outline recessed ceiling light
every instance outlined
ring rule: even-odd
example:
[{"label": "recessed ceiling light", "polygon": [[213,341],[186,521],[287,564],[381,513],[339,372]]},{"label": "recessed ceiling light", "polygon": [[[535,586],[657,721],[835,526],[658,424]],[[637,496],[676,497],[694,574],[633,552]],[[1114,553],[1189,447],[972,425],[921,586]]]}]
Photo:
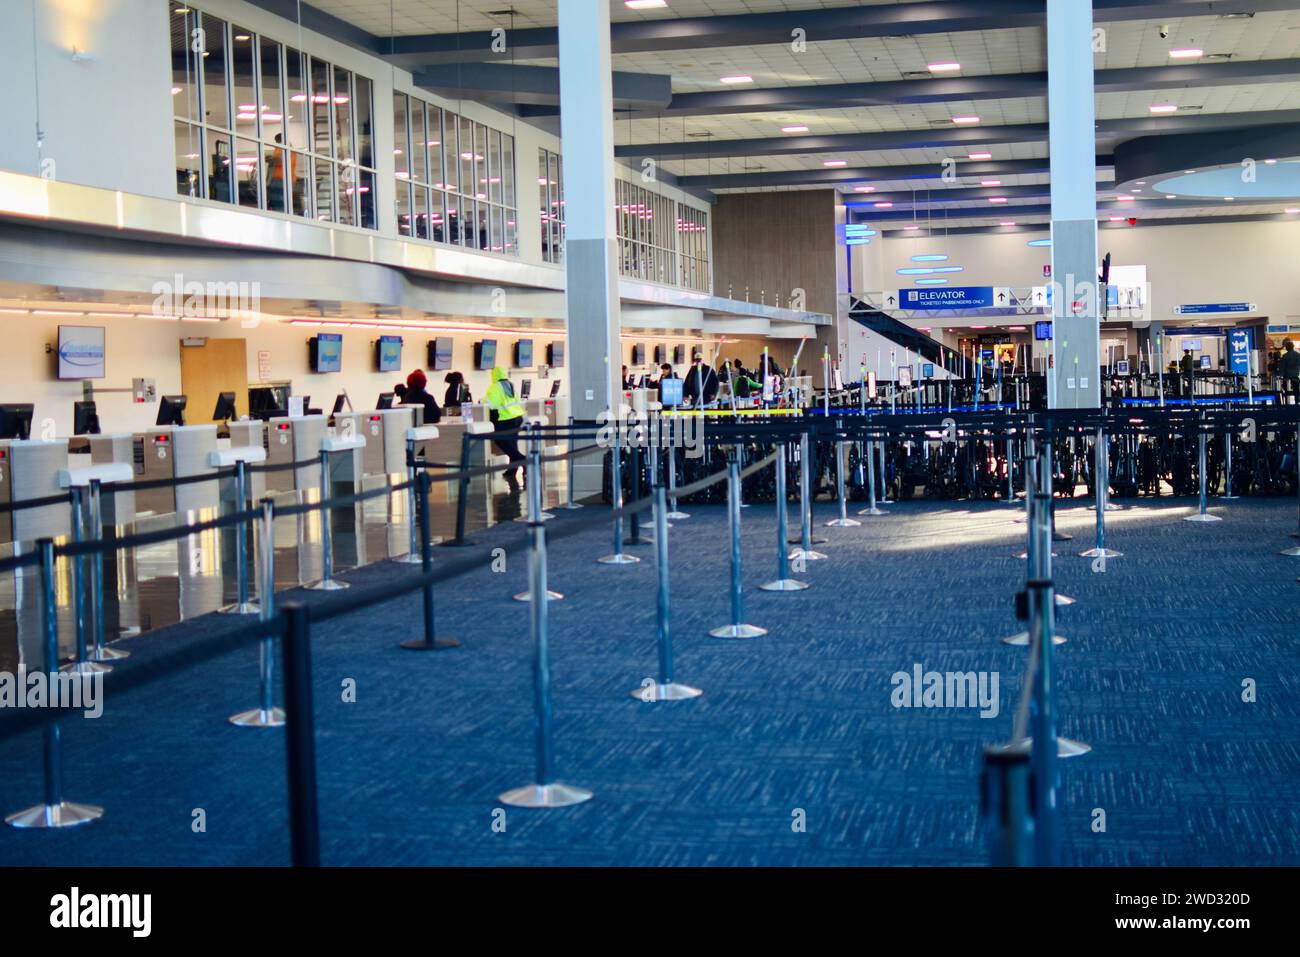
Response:
[{"label": "recessed ceiling light", "polygon": [[1195,48],[1184,48],[1180,49],[1171,49],[1168,54],[1170,58],[1177,59],[1187,59],[1200,58],[1203,54],[1203,50]]},{"label": "recessed ceiling light", "polygon": [[1284,213],[1292,215],[1300,214],[1300,208],[1294,207],[1289,207],[1284,209]]},{"label": "recessed ceiling light", "polygon": [[628,9],[637,10],[663,8],[667,6],[667,0],[624,0],[624,4]]},{"label": "recessed ceiling light", "polygon": [[1187,169],[1183,172],[1188,175],[1196,173],[1196,169]]},{"label": "recessed ceiling light", "polygon": [[905,231],[916,231],[920,229],[919,225],[912,224],[910,225],[905,225],[904,228]]},{"label": "recessed ceiling light", "polygon": [[995,179],[990,179],[986,180],[982,180],[980,185],[986,187],[995,187],[1001,185],[1001,180]]},{"label": "recessed ceiling light", "polygon": [[1226,196],[1225,198],[1224,196],[1224,201],[1234,201],[1236,197],[1230,196]]},{"label": "recessed ceiling light", "polygon": [[1013,227],[1017,224],[1013,221],[1003,221],[998,224],[1001,227]]},{"label": "recessed ceiling light", "polygon": [[991,159],[991,153],[987,152],[976,152],[968,154],[968,159],[973,160],[986,160]]},{"label": "recessed ceiling light", "polygon": [[720,83],[731,85],[753,83],[753,78],[749,75],[742,75],[726,75],[719,78]]},{"label": "recessed ceiling light", "polygon": [[997,196],[993,197],[989,197],[987,202],[996,204],[1005,203],[1007,202],[1007,197],[1001,196]]},{"label": "recessed ceiling light", "polygon": [[1177,198],[1178,197],[1174,194],[1166,194],[1165,199],[1169,200],[1173,200]]},{"label": "recessed ceiling light", "polygon": [[1120,201],[1133,201],[1135,197],[1125,194],[1121,194],[1116,198]]},{"label": "recessed ceiling light", "polygon": [[782,127],[781,130],[784,133],[804,133],[809,131],[809,127],[805,125],[791,125]]},{"label": "recessed ceiling light", "polygon": [[1140,186],[1146,184],[1146,181],[1136,181],[1136,185]]},{"label": "recessed ceiling light", "polygon": [[1164,114],[1176,112],[1178,108],[1177,105],[1171,104],[1154,104],[1149,107],[1149,111],[1153,114]]},{"label": "recessed ceiling light", "polygon": [[843,167],[847,165],[847,161],[840,159],[833,160],[826,160],[821,164],[825,167]]},{"label": "recessed ceiling light", "polygon": [[1265,159],[1264,162],[1267,165],[1272,165],[1278,162],[1276,159]]},{"label": "recessed ceiling light", "polygon": [[956,62],[940,62],[927,64],[927,69],[932,73],[938,73],[955,72],[961,69],[960,63]]},{"label": "recessed ceiling light", "polygon": [[1123,222],[1125,218],[1121,216],[1110,216],[1109,219],[1110,222]]},{"label": "recessed ceiling light", "polygon": [[885,201],[877,202],[873,204],[874,208],[883,209],[892,208],[894,204],[891,202]]},{"label": "recessed ceiling light", "polygon": [[969,125],[978,124],[980,121],[980,117],[972,115],[965,115],[952,117],[952,123],[960,125]]},{"label": "recessed ceiling light", "polygon": [[874,192],[877,187],[868,185],[869,186],[860,186],[854,187],[854,191],[859,192],[865,193]]}]

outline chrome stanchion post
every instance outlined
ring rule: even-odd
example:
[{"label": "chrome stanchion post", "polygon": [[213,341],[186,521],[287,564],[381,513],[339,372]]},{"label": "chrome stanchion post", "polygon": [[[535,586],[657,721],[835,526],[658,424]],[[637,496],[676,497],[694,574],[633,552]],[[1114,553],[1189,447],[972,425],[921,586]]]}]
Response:
[{"label": "chrome stanchion post", "polygon": [[261,534],[259,603],[261,608],[261,619],[266,622],[274,616],[274,540],[273,534],[274,516],[274,500],[268,496],[261,499]]},{"label": "chrome stanchion post", "polygon": [[1033,862],[1033,843],[1034,827],[1031,815],[1030,754],[1026,748],[1009,748],[999,745],[984,748],[981,786],[981,805],[990,865],[999,867],[1014,866],[1030,866]]},{"label": "chrome stanchion post", "polygon": [[[407,478],[408,484],[406,495],[408,519],[408,553],[395,559],[396,563],[417,564],[422,563],[422,551],[419,544],[416,498],[416,484],[417,470],[415,462],[416,440],[408,439],[406,445]],[[461,539],[463,532],[463,510],[458,510],[457,541]],[[459,492],[458,509],[468,490],[468,486],[462,483]],[[462,468],[465,465],[463,457]]]},{"label": "chrome stanchion post", "polygon": [[573,454],[575,450],[574,419],[571,414],[568,418],[569,431],[568,440],[568,456],[566,462],[566,501],[561,507],[567,509],[578,509],[584,506],[574,501],[574,463],[575,459]]},{"label": "chrome stanchion post", "polygon": [[803,590],[809,587],[808,583],[790,578],[787,517],[786,443],[782,441],[777,444],[777,454],[775,462],[775,485],[778,579],[758,586],[762,591],[794,591]]},{"label": "chrome stanchion post", "polygon": [[[1027,560],[1026,587],[1034,581],[1050,578],[1052,574],[1051,529],[1047,516],[1051,497],[1037,491],[1041,484],[1050,484],[1050,473],[1045,469],[1040,469],[1042,458],[1041,454],[1037,460],[1026,460],[1025,471],[1025,487],[1029,517],[1027,524]],[[1032,639],[1031,630],[1025,630],[1002,639],[1003,643],[1014,646],[1029,646]],[[1066,638],[1058,634],[1053,634],[1053,645],[1066,644]],[[1053,602],[1059,603],[1054,595]]]},{"label": "chrome stanchion post", "polygon": [[709,633],[712,637],[727,638],[750,638],[767,634],[766,628],[742,623],[742,577],[740,525],[741,521],[740,498],[740,467],[737,454],[733,450],[728,453],[728,504],[731,558],[730,575],[730,592],[731,624],[712,629]]},{"label": "chrome stanchion post", "polygon": [[1198,513],[1184,518],[1185,521],[1204,522],[1215,522],[1223,520],[1218,516],[1209,514],[1207,510],[1207,486],[1206,449],[1207,441],[1205,415],[1203,411],[1198,422],[1198,456],[1199,490]]},{"label": "chrome stanchion post", "polygon": [[888,497],[887,464],[885,441],[883,438],[877,442],[877,448],[880,473],[880,487],[879,504],[883,505],[894,504]]},{"label": "chrome stanchion post", "polygon": [[306,607],[298,603],[286,604],[283,633],[286,701],[292,718],[286,733],[286,749],[291,849],[291,861],[294,866],[320,866],[320,854],[314,711],[311,674],[310,628]]},{"label": "chrome stanchion post", "polygon": [[[530,516],[537,516],[539,521],[544,514],[541,504],[542,495],[540,478],[542,465],[542,437],[537,431],[530,428],[526,438],[528,453],[525,467],[528,486],[526,499]],[[532,596],[528,589],[513,596],[514,600],[522,602],[530,601]],[[548,588],[546,595],[547,600],[563,600],[563,594]]]},{"label": "chrome stanchion post", "polygon": [[[112,666],[89,659],[87,647],[87,621],[85,587],[86,581],[84,556],[75,553],[70,559],[74,614],[76,659],[59,670],[72,673],[87,674],[102,673],[112,671]],[[73,543],[81,543],[84,538],[84,524],[81,488],[74,485],[69,488],[71,507],[71,530]]]},{"label": "chrome stanchion post", "polygon": [[502,803],[516,807],[539,808],[562,807],[585,802],[593,796],[591,791],[554,781],[554,755],[549,655],[546,549],[545,526],[540,522],[530,524],[532,544],[529,557],[529,567],[531,600],[530,629],[534,647],[534,664],[533,669],[536,724],[536,782],[502,793],[498,798]]},{"label": "chrome stanchion post", "polygon": [[670,420],[673,424],[670,428],[670,440],[667,452],[667,469],[670,509],[666,517],[670,520],[676,521],[689,518],[689,514],[680,511],[675,491],[677,487],[676,464],[676,434],[679,425],[683,420],[679,415],[673,415]]},{"label": "chrome stanchion post", "polygon": [[1225,492],[1219,498],[1226,500],[1234,500],[1240,497],[1232,493],[1232,428],[1227,428],[1224,432],[1225,478]]},{"label": "chrome stanchion post", "polygon": [[806,560],[821,560],[827,557],[822,553],[812,550],[813,539],[811,533],[811,501],[809,451],[809,440],[806,428],[800,435],[800,493],[801,537],[797,548],[789,554],[791,558]]},{"label": "chrome stanchion post", "polygon": [[876,480],[875,439],[866,440],[866,474],[869,497],[869,504],[868,508],[860,510],[857,514],[861,515],[880,516],[888,514],[877,507]]},{"label": "chrome stanchion post", "polygon": [[666,491],[662,484],[656,484],[654,512],[657,583],[656,633],[659,669],[657,682],[646,681],[631,692],[631,696],[645,702],[681,700],[697,697],[703,693],[700,689],[675,682],[673,676],[673,660],[670,625],[669,576],[667,537],[668,524],[667,519],[668,508]]},{"label": "chrome stanchion post", "polygon": [[1096,542],[1095,547],[1081,552],[1081,557],[1106,559],[1122,557],[1122,553],[1105,546],[1105,513],[1107,509],[1107,493],[1109,482],[1108,456],[1106,446],[1106,438],[1103,426],[1097,425],[1094,450],[1094,483]]},{"label": "chrome stanchion post", "polygon": [[[101,662],[129,657],[129,652],[109,647],[104,644],[105,631],[104,608],[103,553],[96,552],[91,555],[90,575],[93,599],[92,607],[93,621],[93,645],[89,656],[92,661]],[[89,505],[92,540],[103,541],[101,481],[92,477],[89,481]]]},{"label": "chrome stanchion post", "polygon": [[614,550],[612,554],[598,558],[597,563],[618,565],[636,563],[640,561],[639,557],[623,554],[623,520],[621,512],[624,502],[623,498],[621,464],[621,441],[620,437],[621,423],[618,419],[614,419],[614,441],[611,451],[611,500],[614,513],[613,529],[614,535]]},{"label": "chrome stanchion post", "polygon": [[333,578],[332,549],[332,520],[329,499],[332,493],[332,488],[329,473],[329,453],[321,450],[320,457],[321,476],[320,493],[321,500],[320,517],[322,544],[322,580],[307,587],[312,590],[341,590],[349,587],[347,582],[338,581]]},{"label": "chrome stanchion post", "polygon": [[430,534],[429,504],[428,497],[431,480],[427,472],[421,470],[416,479],[416,498],[418,505],[418,523],[421,541],[421,575],[426,579],[422,587],[423,637],[418,639],[409,639],[398,644],[402,649],[422,651],[459,647],[460,643],[456,639],[436,637],[433,586],[429,578],[432,573],[432,544]]},{"label": "chrome stanchion post", "polygon": [[[62,792],[61,724],[57,719],[45,723],[43,730],[43,778],[44,790],[43,803],[8,815],[4,821],[15,828],[54,828],[75,826],[100,818],[104,812],[102,807],[65,801]],[[58,685],[58,636],[54,546],[53,539],[45,538],[37,542],[41,563],[42,615],[44,668],[52,688]],[[104,680],[93,677],[93,673],[83,672],[79,679],[83,682]]]},{"label": "chrome stanchion post", "polygon": [[[241,521],[234,526],[237,585],[237,602],[221,609],[222,612],[236,614],[260,614],[258,603],[250,600],[249,593],[245,524]],[[246,463],[242,459],[235,461],[235,491],[236,495],[235,510],[236,514],[244,512],[247,502]]]},{"label": "chrome stanchion post", "polygon": [[[231,724],[243,727],[279,727],[285,724],[285,711],[273,705],[274,687],[274,639],[268,635],[259,640],[259,706],[228,717]],[[274,500],[267,496],[261,502],[262,548],[261,554],[262,576],[259,609],[260,621],[269,622],[274,615],[274,540],[273,536]]]},{"label": "chrome stanchion post", "polygon": [[1007,494],[1004,504],[1011,505],[1017,505],[1014,489],[1014,456],[1013,452],[1014,442],[1012,436],[1013,429],[1008,428],[1006,440],[1007,486]]},{"label": "chrome stanchion post", "polygon": [[847,503],[845,479],[844,444],[839,432],[842,428],[842,420],[837,420],[836,424],[837,436],[835,442],[837,498],[838,517],[823,523],[828,527],[856,527],[862,525],[858,520],[847,518]]}]

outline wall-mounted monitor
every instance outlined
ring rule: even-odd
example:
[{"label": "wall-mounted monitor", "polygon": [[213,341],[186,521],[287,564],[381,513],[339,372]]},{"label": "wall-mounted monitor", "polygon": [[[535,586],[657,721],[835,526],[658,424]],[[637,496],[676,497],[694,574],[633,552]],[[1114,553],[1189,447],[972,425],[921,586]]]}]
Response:
[{"label": "wall-mounted monitor", "polygon": [[662,366],[667,360],[667,347],[662,345],[655,345],[653,354],[655,366]]},{"label": "wall-mounted monitor", "polygon": [[636,366],[641,366],[645,364],[646,356],[645,345],[642,343],[637,343],[632,346],[631,359],[631,365]]},{"label": "wall-mounted monitor", "polygon": [[378,372],[393,372],[400,371],[401,365],[402,338],[398,336],[380,336],[376,343],[376,366]]},{"label": "wall-mounted monitor", "polygon": [[448,370],[452,368],[453,342],[452,337],[440,337],[433,340],[429,340],[427,346],[427,367],[433,370]]},{"label": "wall-mounted monitor", "polygon": [[485,339],[475,343],[474,349],[475,369],[480,370],[490,370],[495,365],[497,340]]},{"label": "wall-mounted monitor", "polygon": [[309,349],[310,367],[313,372],[320,373],[336,373],[341,371],[342,334],[333,333],[321,333],[309,340]]},{"label": "wall-mounted monitor", "polygon": [[683,365],[686,361],[686,347],[682,345],[673,346],[673,359],[672,361],[674,365]]},{"label": "wall-mounted monitor", "polygon": [[58,326],[58,379],[98,379],[105,377],[105,328],[101,326]]},{"label": "wall-mounted monitor", "polygon": [[565,342],[561,341],[557,341],[547,344],[547,365],[553,368],[560,368],[564,367],[565,361]]},{"label": "wall-mounted monitor", "polygon": [[1052,321],[1035,321],[1034,330],[1035,339],[1041,341],[1052,339]]},{"label": "wall-mounted monitor", "polygon": [[514,367],[523,369],[532,368],[533,364],[533,341],[530,339],[519,339],[514,345]]}]

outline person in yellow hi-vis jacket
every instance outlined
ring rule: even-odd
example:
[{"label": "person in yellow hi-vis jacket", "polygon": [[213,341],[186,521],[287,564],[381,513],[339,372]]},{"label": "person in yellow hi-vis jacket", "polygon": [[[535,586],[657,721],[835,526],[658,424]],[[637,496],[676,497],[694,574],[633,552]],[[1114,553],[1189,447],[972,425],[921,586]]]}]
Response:
[{"label": "person in yellow hi-vis jacket", "polygon": [[491,384],[485,396],[491,420],[496,426],[493,441],[498,448],[509,457],[511,468],[504,473],[505,480],[512,485],[516,484],[519,463],[525,458],[519,449],[517,439],[505,435],[518,431],[523,422],[525,413],[523,404],[518,397],[505,369],[497,365],[491,371]]}]

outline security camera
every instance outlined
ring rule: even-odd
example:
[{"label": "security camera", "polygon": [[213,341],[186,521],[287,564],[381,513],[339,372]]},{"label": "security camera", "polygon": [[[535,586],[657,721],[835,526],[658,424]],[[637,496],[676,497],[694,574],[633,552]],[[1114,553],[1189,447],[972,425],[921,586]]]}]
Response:
[{"label": "security camera", "polygon": [[1168,24],[1164,24],[1159,27],[1159,36],[1163,39],[1167,39],[1170,34],[1170,28]]}]

